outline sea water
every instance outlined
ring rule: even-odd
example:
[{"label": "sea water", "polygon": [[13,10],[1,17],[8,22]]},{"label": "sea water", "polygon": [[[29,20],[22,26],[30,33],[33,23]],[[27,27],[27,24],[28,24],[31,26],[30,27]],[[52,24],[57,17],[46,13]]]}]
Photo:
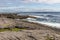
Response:
[{"label": "sea water", "polygon": [[37,18],[27,18],[28,21],[38,23],[45,24],[53,27],[60,28],[60,12],[23,12],[19,14],[26,15],[33,16]]}]

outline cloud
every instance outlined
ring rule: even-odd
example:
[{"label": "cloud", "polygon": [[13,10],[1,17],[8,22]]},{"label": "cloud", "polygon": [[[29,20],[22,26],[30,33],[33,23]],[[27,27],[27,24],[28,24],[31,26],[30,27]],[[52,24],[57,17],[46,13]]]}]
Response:
[{"label": "cloud", "polygon": [[21,2],[28,3],[33,2],[38,3],[42,3],[51,4],[60,3],[60,0],[21,0]]},{"label": "cloud", "polygon": [[9,7],[0,7],[0,9],[21,9],[25,7],[23,6],[13,6]]}]

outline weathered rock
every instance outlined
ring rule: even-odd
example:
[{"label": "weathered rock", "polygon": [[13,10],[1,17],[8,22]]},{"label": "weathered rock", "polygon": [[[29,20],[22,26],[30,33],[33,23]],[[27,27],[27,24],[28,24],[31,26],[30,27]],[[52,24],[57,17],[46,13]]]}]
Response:
[{"label": "weathered rock", "polygon": [[4,32],[0,32],[0,40],[47,40],[49,37],[50,39],[53,38],[56,40],[60,40],[60,35],[55,33],[54,31],[48,30],[21,30],[23,31],[13,32],[9,31],[11,32],[8,31]]},{"label": "weathered rock", "polygon": [[5,18],[0,18],[0,28],[5,28],[12,27],[13,28],[16,24],[14,20],[13,19]]},{"label": "weathered rock", "polygon": [[[47,40],[51,39],[56,40],[60,40],[60,33],[59,29],[52,28],[48,26],[44,25],[31,22],[32,23],[28,22],[25,22],[21,20],[15,20],[17,17],[17,19],[21,18],[21,19],[29,17],[27,16],[19,16],[15,15],[14,16],[12,15],[11,15],[7,14],[9,15],[3,14],[5,15],[0,15],[1,16],[0,19],[0,28],[16,28],[14,27],[19,28],[25,28],[27,30],[20,30],[17,32],[10,31],[0,32],[0,40]],[[34,18],[36,17],[32,17],[30,18]],[[6,16],[6,17],[5,18],[5,16]],[[16,16],[16,17],[15,18],[15,16]]]}]

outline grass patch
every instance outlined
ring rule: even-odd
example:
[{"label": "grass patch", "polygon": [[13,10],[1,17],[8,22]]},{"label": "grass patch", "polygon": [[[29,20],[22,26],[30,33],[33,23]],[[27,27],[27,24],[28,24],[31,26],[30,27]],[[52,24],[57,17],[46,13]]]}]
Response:
[{"label": "grass patch", "polygon": [[3,28],[5,29],[0,29],[0,32],[9,31],[17,31],[15,32],[22,30],[26,30],[23,28]]},{"label": "grass patch", "polygon": [[7,23],[6,24],[2,24],[0,25],[6,27],[10,25],[11,24]]},{"label": "grass patch", "polygon": [[13,28],[9,30],[13,31],[15,31],[26,30],[24,28]]},{"label": "grass patch", "polygon": [[49,36],[51,35],[47,34],[46,39],[47,40],[55,40],[55,36],[51,37]]}]

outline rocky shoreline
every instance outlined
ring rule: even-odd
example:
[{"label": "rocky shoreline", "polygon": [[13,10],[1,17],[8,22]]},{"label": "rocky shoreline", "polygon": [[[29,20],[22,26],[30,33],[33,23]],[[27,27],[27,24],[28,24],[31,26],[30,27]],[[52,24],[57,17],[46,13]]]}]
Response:
[{"label": "rocky shoreline", "polygon": [[[31,16],[23,16],[15,14],[0,14],[0,31],[2,29],[6,30],[5,29],[17,28],[21,29],[23,30],[13,31],[8,31],[10,30],[0,32],[0,40],[60,40],[60,29],[52,28],[48,26],[40,24],[35,23],[22,20],[23,19],[25,19]],[[34,18],[36,17],[31,17]],[[15,30],[16,29],[14,29],[14,30]]]}]

